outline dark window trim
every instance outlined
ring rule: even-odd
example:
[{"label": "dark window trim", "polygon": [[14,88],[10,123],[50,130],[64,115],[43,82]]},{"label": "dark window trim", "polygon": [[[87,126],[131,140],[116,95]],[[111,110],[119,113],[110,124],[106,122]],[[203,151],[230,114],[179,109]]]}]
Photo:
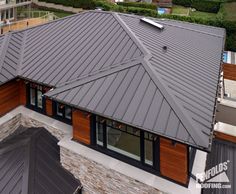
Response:
[{"label": "dark window trim", "polygon": [[[71,107],[67,105],[53,100],[52,103],[52,110],[53,114],[52,117],[60,121],[70,125],[72,124],[72,118],[73,120],[72,115],[72,111],[73,111],[72,107]],[[64,115],[60,116],[58,115],[57,112],[57,104],[65,105],[64,106],[62,114]],[[65,107],[67,107],[71,108],[71,119],[66,118],[65,115]]]},{"label": "dark window trim", "polygon": [[[26,92],[27,98],[26,107],[40,113],[45,114],[46,112],[46,100],[44,96],[43,95],[45,93],[43,89],[43,87],[42,85],[37,84],[30,82],[26,84]],[[35,105],[32,105],[31,103],[30,88],[34,88],[29,85],[34,84],[36,85],[35,90]],[[37,86],[38,86],[42,87],[42,90],[39,90],[42,92],[42,108],[39,108],[38,105],[38,90]]]}]

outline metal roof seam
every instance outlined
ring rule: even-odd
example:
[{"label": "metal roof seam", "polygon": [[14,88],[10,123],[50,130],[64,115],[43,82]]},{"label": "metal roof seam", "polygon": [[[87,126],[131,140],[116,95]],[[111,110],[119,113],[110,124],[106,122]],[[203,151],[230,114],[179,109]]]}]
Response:
[{"label": "metal roof seam", "polygon": [[184,112],[181,107],[178,104],[173,98],[164,83],[162,83],[161,78],[160,76],[157,77],[152,69],[151,65],[147,65],[150,63],[147,61],[143,61],[144,66],[147,71],[148,71],[150,76],[153,80],[155,84],[156,84],[160,91],[163,95],[167,102],[172,108],[176,115],[180,120],[183,125],[186,129],[186,130],[192,138],[196,144],[196,145],[200,145],[202,144],[201,141],[200,134],[197,133],[200,133],[196,130],[197,128],[198,127],[194,127],[193,124],[188,117]]},{"label": "metal roof seam", "polygon": [[25,46],[27,34],[28,31],[25,31],[24,33],[22,42],[21,47],[20,57],[19,61],[17,65],[18,69],[17,67],[17,75],[20,75],[22,71],[21,70],[22,65],[24,56]]},{"label": "metal roof seam", "polygon": [[120,17],[119,14],[115,13],[112,13],[112,14],[117,20],[123,28],[134,42],[136,43],[137,47],[139,47],[142,52],[143,50],[143,54],[146,56],[151,55],[151,54],[146,48],[143,44],[135,35]]},{"label": "metal roof seam", "polygon": [[11,40],[11,36],[12,34],[10,33],[6,35],[4,35],[4,39],[2,44],[1,47],[0,51],[1,49],[0,58],[0,73],[2,70],[2,68],[4,64],[4,59],[6,55],[7,51],[7,48],[9,44],[10,38]]},{"label": "metal roof seam", "polygon": [[[102,77],[104,77],[117,72],[124,70],[133,66],[139,65],[140,61],[140,59],[136,59],[138,60],[132,61],[131,60],[126,63],[126,65],[120,66],[120,65],[115,68],[109,69],[103,72],[99,72],[93,75],[85,77],[85,78],[77,80],[72,80],[74,81],[65,84],[58,87],[54,90],[53,91],[49,91],[49,92],[45,94],[52,95],[58,94],[54,92],[57,90],[62,90],[63,92],[69,90],[74,89],[72,88],[78,87],[78,86],[89,82],[94,81]],[[65,90],[62,89],[65,88]]]},{"label": "metal roof seam", "polygon": [[[125,93],[131,84],[131,82],[130,82],[127,87],[125,91]],[[105,110],[104,109],[104,113],[107,109],[107,108],[109,105],[111,101],[110,101],[107,106]],[[129,69],[126,74],[125,77],[127,76],[130,70],[131,69]],[[115,109],[116,110],[119,105],[119,103],[117,103],[117,105]],[[122,83],[121,81],[121,84],[117,87],[117,91]],[[138,71],[140,67],[138,67],[136,71],[137,72]],[[121,102],[123,97],[120,99]],[[116,111],[114,111],[112,115],[114,115],[114,112]],[[134,73],[133,78],[135,75]],[[123,82],[125,79],[124,77]],[[114,92],[113,97],[115,94]],[[137,66],[138,66],[138,65],[137,64]]]}]

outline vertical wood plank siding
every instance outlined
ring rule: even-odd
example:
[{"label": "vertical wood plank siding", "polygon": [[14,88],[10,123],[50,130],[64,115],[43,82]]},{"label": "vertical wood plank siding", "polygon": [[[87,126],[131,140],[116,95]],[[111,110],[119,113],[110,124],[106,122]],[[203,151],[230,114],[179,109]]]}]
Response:
[{"label": "vertical wood plank siding", "polygon": [[52,104],[52,100],[47,98],[46,99],[46,113],[48,116],[52,116],[53,115]]},{"label": "vertical wood plank siding", "polygon": [[223,68],[224,78],[227,79],[236,81],[236,65],[230,64],[223,64]]},{"label": "vertical wood plank siding", "polygon": [[219,139],[232,142],[235,143],[236,143],[236,137],[231,135],[226,134],[218,131],[215,131],[214,134],[215,135],[217,139]]},{"label": "vertical wood plank siding", "polygon": [[79,110],[73,110],[72,114],[73,126],[73,139],[78,140],[78,141],[86,144],[90,144],[90,118],[83,112]]},{"label": "vertical wood plank siding", "polygon": [[25,105],[26,103],[26,90],[24,82],[21,80],[19,81],[13,80],[1,86],[0,87],[0,116],[4,115],[5,114],[15,108],[20,105]]},{"label": "vertical wood plank siding", "polygon": [[177,143],[173,146],[172,141],[165,138],[160,138],[160,171],[162,175],[169,178],[181,183],[186,184],[188,179],[188,161],[187,146],[183,144]]}]

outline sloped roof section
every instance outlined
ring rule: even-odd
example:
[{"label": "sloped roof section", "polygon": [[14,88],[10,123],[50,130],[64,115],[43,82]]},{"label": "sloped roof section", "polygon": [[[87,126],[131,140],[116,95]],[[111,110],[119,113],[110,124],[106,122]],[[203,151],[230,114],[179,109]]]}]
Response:
[{"label": "sloped roof section", "polygon": [[[225,33],[224,29],[176,21],[150,18],[155,22],[162,24],[164,29],[160,30],[141,21],[139,16],[106,12],[89,11],[68,17],[19,32],[15,32],[4,36],[0,36],[1,54],[6,60],[3,64],[7,64],[2,75],[10,78],[5,69],[16,66],[16,75],[34,81],[57,88],[46,95],[77,107],[117,120],[130,124],[199,148],[209,150],[211,142],[218,87]],[[6,56],[10,55],[14,51],[14,62],[10,62]],[[14,42],[12,36],[18,36]],[[2,83],[8,79],[2,79]],[[7,52],[3,51],[6,46]]]},{"label": "sloped roof section", "polygon": [[1,51],[0,56],[1,54],[0,63],[0,84],[8,81],[15,78],[18,74],[18,71],[20,67],[20,63],[22,47],[24,38],[24,32],[21,32],[17,33],[11,33],[1,37],[0,40],[1,49],[0,50]]},{"label": "sloped roof section", "polygon": [[[147,62],[152,71],[163,85],[168,94],[165,94],[171,97],[169,101],[174,106],[176,111],[190,133],[192,132],[194,139],[199,139],[199,146],[208,147],[212,137],[212,126],[214,122],[214,116],[219,78],[221,67],[222,54],[223,48],[225,31],[218,28],[167,20],[153,20],[165,26],[164,30],[160,31],[140,21],[140,17],[124,15],[125,14],[120,14],[120,16],[134,34],[143,44],[151,54],[151,58]],[[168,49],[163,49],[164,45]]]},{"label": "sloped roof section", "polygon": [[27,37],[25,43],[24,55],[21,68],[21,76],[53,86],[76,79],[101,70],[104,69],[119,65],[124,61],[140,57],[144,55],[142,51],[120,24],[113,14],[107,13],[86,12],[79,15],[72,16],[44,25],[27,30]]},{"label": "sloped roof section", "polygon": [[156,84],[151,78],[141,63],[127,68],[127,67],[117,71],[108,73],[105,75],[97,75],[86,80],[82,80],[56,89],[45,94],[57,100],[103,116],[111,118],[116,120],[136,127],[145,129],[151,132],[167,136],[173,139],[182,139],[184,142],[192,144],[194,142],[188,131],[183,126],[180,120],[165,98]]},{"label": "sloped roof section", "polygon": [[39,193],[63,193],[70,194],[75,193],[76,190],[81,187],[81,183],[72,176],[67,170],[63,169],[60,163],[59,147],[57,144],[58,140],[54,137],[44,128],[31,128],[27,129],[21,127],[13,134],[8,137],[0,143],[0,193],[22,193],[26,194]]}]

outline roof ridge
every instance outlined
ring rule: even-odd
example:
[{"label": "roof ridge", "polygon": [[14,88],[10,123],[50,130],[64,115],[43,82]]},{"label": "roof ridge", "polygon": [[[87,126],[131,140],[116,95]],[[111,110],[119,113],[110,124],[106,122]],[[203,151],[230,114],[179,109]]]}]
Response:
[{"label": "roof ridge", "polygon": [[201,146],[202,144],[202,140],[199,135],[198,130],[188,130],[191,129],[195,129],[197,128],[194,123],[190,120],[188,115],[185,114],[182,107],[178,105],[178,104],[171,94],[171,93],[164,83],[163,82],[161,77],[159,75],[158,77],[154,74],[157,74],[152,68],[148,61],[144,59],[143,63],[142,61],[143,66],[149,75],[160,91],[165,99],[181,122],[184,127],[186,130],[186,131],[190,136],[196,145]]},{"label": "roof ridge", "polygon": [[21,73],[21,68],[24,56],[25,46],[27,34],[28,31],[21,32],[24,34],[23,37],[21,45],[20,53],[19,60],[17,68],[17,75],[20,75]]},{"label": "roof ridge", "polygon": [[[118,65],[112,68],[110,68],[104,71],[100,71],[96,73],[89,76],[88,74],[86,77],[81,77],[78,79],[71,81],[67,83],[62,83],[65,85],[61,85],[54,90],[52,90],[46,93],[45,96],[53,96],[59,93],[64,92],[68,90],[70,90],[79,86],[96,80],[101,78],[115,73],[126,69],[137,65],[141,64],[142,58],[136,58],[138,59],[133,59],[126,61],[124,65]],[[123,64],[122,62],[121,64]],[[59,91],[56,91],[57,90]]]},{"label": "roof ridge", "polygon": [[3,42],[1,46],[0,53],[0,73],[3,67],[4,60],[7,52],[7,48],[9,45],[10,40],[12,35],[12,33],[8,33],[10,34],[3,35],[5,36]]},{"label": "roof ridge", "polygon": [[[156,17],[152,17],[148,16],[148,18],[150,18],[154,19],[158,21],[173,21],[177,23],[188,24],[192,25],[197,26],[205,27],[211,29],[221,29],[225,31],[225,28],[213,26],[211,26],[203,24],[196,23],[185,21],[178,20],[166,18]],[[133,15],[125,13],[119,13],[117,14],[121,15],[134,18],[139,18],[144,17],[146,16],[134,15],[133,13]]]},{"label": "roof ridge", "polygon": [[118,13],[115,13],[113,12],[111,13],[118,22],[129,36],[134,42],[137,46],[144,54],[145,58],[149,58],[151,57],[151,53],[148,50],[143,44],[137,37],[134,33],[125,23],[120,17]]}]

